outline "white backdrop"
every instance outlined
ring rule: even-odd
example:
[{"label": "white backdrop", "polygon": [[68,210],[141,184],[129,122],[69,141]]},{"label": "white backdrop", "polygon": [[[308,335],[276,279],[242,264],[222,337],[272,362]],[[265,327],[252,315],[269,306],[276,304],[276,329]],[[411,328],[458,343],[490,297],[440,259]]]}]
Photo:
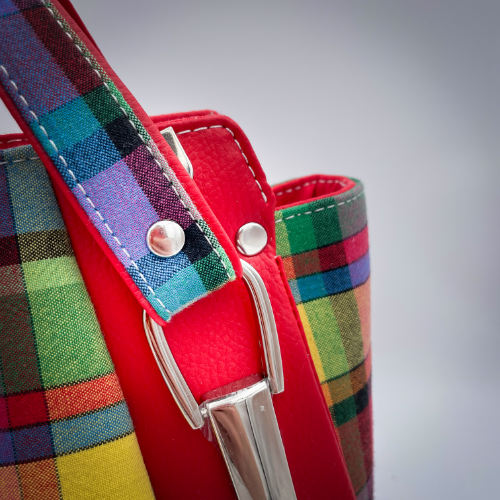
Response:
[{"label": "white backdrop", "polygon": [[[370,221],[373,295],[374,393],[376,467],[375,483],[377,498],[394,500],[494,498],[500,470],[499,405],[500,267],[499,204],[500,166],[500,3],[496,0],[466,0],[287,1],[180,1],[79,0],[74,3],[114,69],[150,114],[205,108],[213,108],[234,118],[245,129],[272,183],[313,172],[344,174],[361,178],[366,186]],[[0,132],[10,132],[17,128],[4,109],[0,117]]]}]

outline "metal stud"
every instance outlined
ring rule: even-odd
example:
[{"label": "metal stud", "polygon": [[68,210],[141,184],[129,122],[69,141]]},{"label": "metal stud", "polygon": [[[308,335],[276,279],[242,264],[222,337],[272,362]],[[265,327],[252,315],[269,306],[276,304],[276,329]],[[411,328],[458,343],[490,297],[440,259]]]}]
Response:
[{"label": "metal stud", "polygon": [[162,257],[169,257],[174,256],[180,252],[184,246],[185,242],[185,235],[184,231],[180,225],[174,221],[168,220],[163,220],[154,223],[148,230],[146,239],[148,247],[153,254]]},{"label": "metal stud", "polygon": [[265,228],[261,225],[255,222],[251,222],[241,226],[236,235],[236,244],[240,253],[247,256],[252,256],[261,252],[266,246],[268,237]]}]

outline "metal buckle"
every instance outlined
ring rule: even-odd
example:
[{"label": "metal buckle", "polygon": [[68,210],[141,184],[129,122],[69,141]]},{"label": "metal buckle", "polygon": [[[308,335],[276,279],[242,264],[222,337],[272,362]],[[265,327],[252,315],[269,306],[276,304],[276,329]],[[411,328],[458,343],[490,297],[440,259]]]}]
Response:
[{"label": "metal buckle", "polygon": [[162,328],[144,312],[144,327],[149,344],[165,381],[180,409],[193,429],[200,429],[208,420],[221,449],[237,495],[239,499],[292,499],[296,497],[278,425],[272,402],[271,395],[281,393],[284,389],[283,370],[279,343],[273,311],[268,294],[263,281],[258,272],[248,262],[242,261],[243,277],[253,299],[260,325],[267,377],[255,384],[222,397],[206,401],[199,406],[179,369],[164,336]]},{"label": "metal buckle", "polygon": [[161,133],[179,160],[190,176],[192,179],[194,175],[193,167],[190,160],[180,142],[172,127],[168,127],[160,131]]}]

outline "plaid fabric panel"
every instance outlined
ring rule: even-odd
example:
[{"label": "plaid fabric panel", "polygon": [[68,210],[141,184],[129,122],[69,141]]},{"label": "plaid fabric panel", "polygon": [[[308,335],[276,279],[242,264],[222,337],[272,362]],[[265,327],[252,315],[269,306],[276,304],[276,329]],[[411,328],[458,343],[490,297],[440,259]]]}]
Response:
[{"label": "plaid fabric panel", "polygon": [[302,321],[312,357],[332,419],[337,430],[349,473],[358,499],[372,499],[372,412],[370,394],[371,367],[370,344],[370,315],[368,237],[364,194],[362,185],[358,181],[353,189],[343,194],[283,209],[276,212],[276,229],[277,251],[283,258],[284,269]]},{"label": "plaid fabric panel", "polygon": [[[48,0],[0,0],[0,81],[64,179],[94,224],[143,294],[162,318],[168,320],[172,314],[234,278],[235,273],[227,256],[214,234],[205,222],[153,141],[118,89],[82,42]],[[182,252],[168,260],[152,254],[146,246],[146,233],[151,224],[160,219],[175,220],[186,232],[186,243]]]},{"label": "plaid fabric panel", "polygon": [[32,147],[25,146],[0,153],[0,499],[107,498],[152,498],[153,494],[124,398],[74,255],[45,170],[39,159],[34,158]]}]

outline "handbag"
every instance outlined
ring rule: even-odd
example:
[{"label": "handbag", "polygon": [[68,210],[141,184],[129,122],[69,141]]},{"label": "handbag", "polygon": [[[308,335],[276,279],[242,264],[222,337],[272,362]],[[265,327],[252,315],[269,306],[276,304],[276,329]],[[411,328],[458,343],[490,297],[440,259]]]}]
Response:
[{"label": "handbag", "polygon": [[373,495],[369,262],[365,195],[361,181],[340,175],[312,175],[270,187],[246,136],[230,118],[208,110],[148,117],[110,67],[68,0],[0,0],[0,95],[23,131],[0,137],[0,499],[102,498],[300,498],[370,499]]}]

